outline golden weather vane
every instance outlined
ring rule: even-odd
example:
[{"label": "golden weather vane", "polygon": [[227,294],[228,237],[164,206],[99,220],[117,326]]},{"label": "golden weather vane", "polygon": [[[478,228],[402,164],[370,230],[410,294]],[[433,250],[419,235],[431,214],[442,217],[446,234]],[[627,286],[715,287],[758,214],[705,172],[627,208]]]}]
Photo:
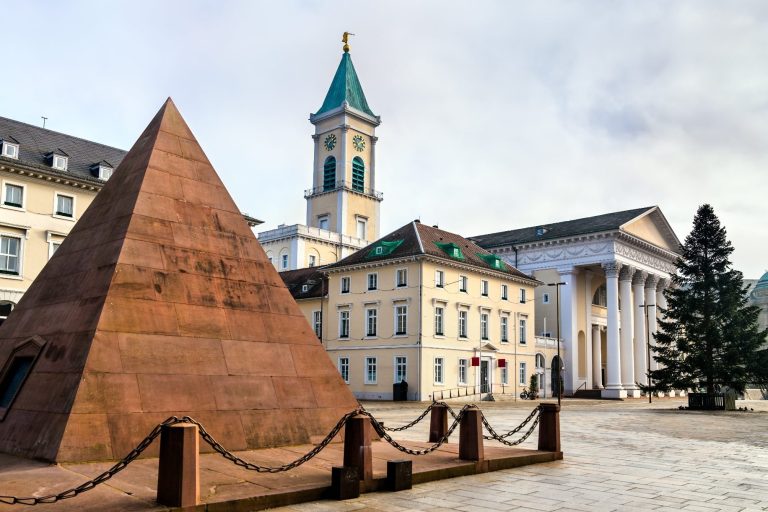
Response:
[{"label": "golden weather vane", "polygon": [[348,53],[350,48],[348,42],[348,37],[350,36],[354,36],[355,34],[348,32],[344,31],[342,38],[342,42],[344,43],[343,50],[346,53]]}]

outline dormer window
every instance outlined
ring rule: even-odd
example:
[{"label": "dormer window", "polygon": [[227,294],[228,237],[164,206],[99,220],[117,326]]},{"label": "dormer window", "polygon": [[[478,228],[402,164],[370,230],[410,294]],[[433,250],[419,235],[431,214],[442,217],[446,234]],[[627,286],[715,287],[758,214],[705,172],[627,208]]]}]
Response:
[{"label": "dormer window", "polygon": [[98,163],[91,166],[91,172],[93,176],[105,181],[110,178],[114,171],[113,167],[106,162],[107,161],[103,161]]},{"label": "dormer window", "polygon": [[47,157],[49,159],[51,167],[58,170],[66,171],[68,164],[68,155],[60,149],[59,149],[48,154]]},{"label": "dormer window", "polygon": [[536,236],[542,236],[548,232],[547,228],[540,226],[536,228]]},{"label": "dormer window", "polygon": [[18,159],[19,149],[19,145],[14,141],[6,140],[2,140],[2,156],[14,159]]}]

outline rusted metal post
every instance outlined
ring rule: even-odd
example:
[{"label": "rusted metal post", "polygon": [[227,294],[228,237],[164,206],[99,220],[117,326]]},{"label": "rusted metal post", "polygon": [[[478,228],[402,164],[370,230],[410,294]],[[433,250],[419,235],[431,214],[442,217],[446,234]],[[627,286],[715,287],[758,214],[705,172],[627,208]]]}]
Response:
[{"label": "rusted metal post", "polygon": [[477,461],[484,459],[484,449],[482,431],[482,413],[476,406],[472,406],[465,410],[460,423],[459,459]]},{"label": "rusted metal post", "polygon": [[539,435],[538,450],[544,451],[557,452],[561,452],[559,413],[560,409],[560,405],[547,403],[540,405],[541,409],[541,416],[539,424]]},{"label": "rusted metal post", "polygon": [[444,437],[448,429],[448,410],[446,406],[441,404],[435,404],[431,411],[429,437],[429,442],[436,443]]},{"label": "rusted metal post", "polygon": [[367,416],[361,415],[357,415],[348,419],[345,425],[344,456],[343,466],[357,468],[357,472],[359,479],[366,483],[372,482],[372,463],[371,430],[370,420]]},{"label": "rusted metal post", "polygon": [[177,424],[170,426],[163,426],[161,432],[157,492],[157,502],[163,505],[174,507],[196,506],[199,502],[199,449],[198,426],[191,424]]}]

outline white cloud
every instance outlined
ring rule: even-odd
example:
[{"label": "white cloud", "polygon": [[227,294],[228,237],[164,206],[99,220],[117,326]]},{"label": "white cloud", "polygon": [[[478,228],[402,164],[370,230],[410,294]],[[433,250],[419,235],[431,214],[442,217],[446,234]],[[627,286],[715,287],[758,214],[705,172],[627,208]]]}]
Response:
[{"label": "white cloud", "polygon": [[733,261],[747,276],[758,277],[768,265],[765,220],[768,216],[768,152],[768,5],[763,2],[443,2],[140,2],[17,3],[17,21],[3,27],[14,58],[13,70],[0,85],[5,107],[1,115],[34,123],[46,114],[53,129],[128,148],[168,94],[173,97],[243,210],[273,225],[304,221],[303,189],[311,186],[312,141],[308,113],[319,108],[340,58],[340,33],[353,31],[352,55],[372,109],[383,117],[377,148],[378,187],[384,192],[382,229],[386,232],[418,216],[447,229],[470,235],[654,204],[659,204],[682,239],[687,233],[698,204],[712,202],[736,248]]}]

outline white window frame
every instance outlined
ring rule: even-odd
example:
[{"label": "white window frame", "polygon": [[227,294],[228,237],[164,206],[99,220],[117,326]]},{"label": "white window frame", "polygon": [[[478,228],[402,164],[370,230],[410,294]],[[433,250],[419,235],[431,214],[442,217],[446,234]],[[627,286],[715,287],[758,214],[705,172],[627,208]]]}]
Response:
[{"label": "white window frame", "polygon": [[[2,141],[3,148],[2,149],[2,156],[9,158],[18,160],[19,156],[19,144],[12,143],[7,141]],[[14,150],[13,154],[10,155],[9,148],[13,148]]]},{"label": "white window frame", "polygon": [[[339,339],[349,339],[350,335],[350,310],[344,310],[338,311],[339,323]],[[346,325],[346,335],[344,328]]]},{"label": "white window frame", "polygon": [[[408,268],[401,268],[396,270],[395,275],[395,286],[399,288],[408,286]],[[400,278],[401,274],[403,277],[402,282]]]},{"label": "white window frame", "polygon": [[508,300],[508,285],[506,284],[501,284],[501,300]]},{"label": "white window frame", "polygon": [[[6,180],[2,180],[2,195],[0,205],[4,208],[10,209],[18,211],[25,211],[26,204],[27,194],[26,184],[18,182]],[[4,202],[6,201],[7,189],[8,186],[12,186],[21,188],[22,190],[21,206],[17,207],[18,206],[8,205]]]},{"label": "white window frame", "polygon": [[500,343],[509,343],[509,317],[503,314],[500,318]]},{"label": "white window frame", "polygon": [[444,288],[445,284],[445,272],[442,270],[435,270],[435,287],[438,288]]},{"label": "white window frame", "polygon": [[[377,368],[377,356],[366,356],[364,359],[364,384],[371,385],[377,384],[378,369]],[[369,367],[372,363],[373,371],[372,373],[373,378],[371,379],[368,377],[372,374],[369,372]]]},{"label": "white window frame", "polygon": [[66,171],[68,167],[68,156],[59,155],[54,153],[52,156],[51,165],[52,168],[58,170]]},{"label": "white window frame", "polygon": [[[318,227],[319,229],[328,230],[329,224],[329,215],[321,215],[323,216],[318,216]],[[325,226],[322,225],[325,224]]]},{"label": "white window frame", "polygon": [[[63,239],[59,239],[55,240],[51,238],[48,242],[49,247],[48,252],[48,259],[52,258],[52,257],[61,245],[63,243]],[[54,249],[55,246],[59,246],[55,248]]]},{"label": "white window frame", "polygon": [[519,384],[525,386],[527,382],[527,367],[526,362],[520,362],[519,365]]},{"label": "white window frame", "polygon": [[444,357],[435,357],[433,361],[433,381],[434,385],[444,385],[445,379],[445,361]]},{"label": "white window frame", "polygon": [[522,346],[527,344],[527,317],[524,316],[519,318],[519,342]]},{"label": "white window frame", "polygon": [[[76,203],[77,197],[73,194],[68,194],[63,192],[55,191],[54,195],[53,204],[53,217],[60,219],[74,222],[77,220],[76,215]],[[72,216],[70,217],[63,215],[58,214],[58,197],[67,197],[72,199]]]},{"label": "white window frame", "polygon": [[313,329],[318,338],[322,339],[322,310],[314,310],[313,313]]},{"label": "white window frame", "polygon": [[520,301],[519,299],[520,304],[525,304],[526,302],[526,289],[524,288],[520,288]]},{"label": "white window frame", "polygon": [[486,297],[490,296],[489,295],[489,281],[487,280],[481,280],[481,296]]},{"label": "white window frame", "polygon": [[459,291],[464,293],[468,293],[468,277],[460,274],[459,279]]},{"label": "white window frame", "polygon": [[[366,282],[367,291],[373,291],[378,290],[378,272],[367,273]],[[371,286],[373,283],[373,287]]]},{"label": "white window frame", "polygon": [[469,360],[465,358],[460,358],[458,368],[458,385],[466,385],[468,381],[468,376]]},{"label": "white window frame", "polygon": [[310,267],[311,268],[316,266],[317,262],[317,256],[313,254],[309,254],[311,255],[308,255],[308,267]]},{"label": "white window frame", "polygon": [[[458,313],[458,328],[457,335],[458,339],[464,340],[468,339],[468,323],[469,311],[465,309],[460,309]],[[463,317],[463,330],[462,327],[462,315]]]},{"label": "white window frame", "polygon": [[489,314],[485,312],[480,312],[480,339],[484,341],[489,340]]},{"label": "white window frame", "polygon": [[[366,308],[364,316],[365,322],[364,328],[365,338],[374,338],[378,337],[378,308]],[[373,332],[372,334],[370,328],[371,326],[371,320],[373,320]]]},{"label": "white window frame", "polygon": [[[23,280],[23,273],[24,251],[25,247],[24,240],[24,236],[16,233],[0,232],[0,238],[13,238],[18,240],[18,253],[17,257],[18,263],[17,273],[6,273],[4,272],[0,273],[0,278],[19,280]],[[3,255],[9,257],[10,253]]]},{"label": "white window frame", "polygon": [[340,375],[345,383],[349,385],[350,363],[350,358],[347,356],[340,356],[338,359],[337,367]]},{"label": "white window frame", "polygon": [[340,294],[347,294],[351,293],[351,276],[342,276],[340,279]]},{"label": "white window frame", "polygon": [[289,255],[287,254],[281,254],[280,256],[280,260],[281,270],[285,270],[288,269],[290,263],[289,260]]},{"label": "white window frame", "polygon": [[[404,304],[395,304],[393,308],[394,324],[394,332],[393,330],[395,336],[407,336],[408,318],[408,306]],[[402,316],[403,320],[403,329],[401,330],[399,329],[400,325],[400,320]]]},{"label": "white window frame", "polygon": [[445,307],[442,305],[436,305],[434,308],[434,336],[445,336]]},{"label": "white window frame", "polygon": [[114,168],[108,166],[104,166],[100,165],[98,169],[99,179],[105,181],[107,181],[112,176],[114,172]]},{"label": "white window frame", "polygon": [[[404,381],[407,382],[407,356],[397,355],[393,357],[393,383],[396,384]],[[398,372],[401,367],[403,369],[402,378],[398,381],[399,377]]]},{"label": "white window frame", "polygon": [[[364,240],[368,239],[367,238],[367,227],[368,219],[360,216],[356,216],[356,232],[357,238]],[[361,227],[362,225],[362,232],[363,236],[360,236]]]},{"label": "white window frame", "polygon": [[505,385],[509,385],[508,372],[508,366],[505,365],[504,367],[500,368],[501,377],[501,384],[507,386]]}]

